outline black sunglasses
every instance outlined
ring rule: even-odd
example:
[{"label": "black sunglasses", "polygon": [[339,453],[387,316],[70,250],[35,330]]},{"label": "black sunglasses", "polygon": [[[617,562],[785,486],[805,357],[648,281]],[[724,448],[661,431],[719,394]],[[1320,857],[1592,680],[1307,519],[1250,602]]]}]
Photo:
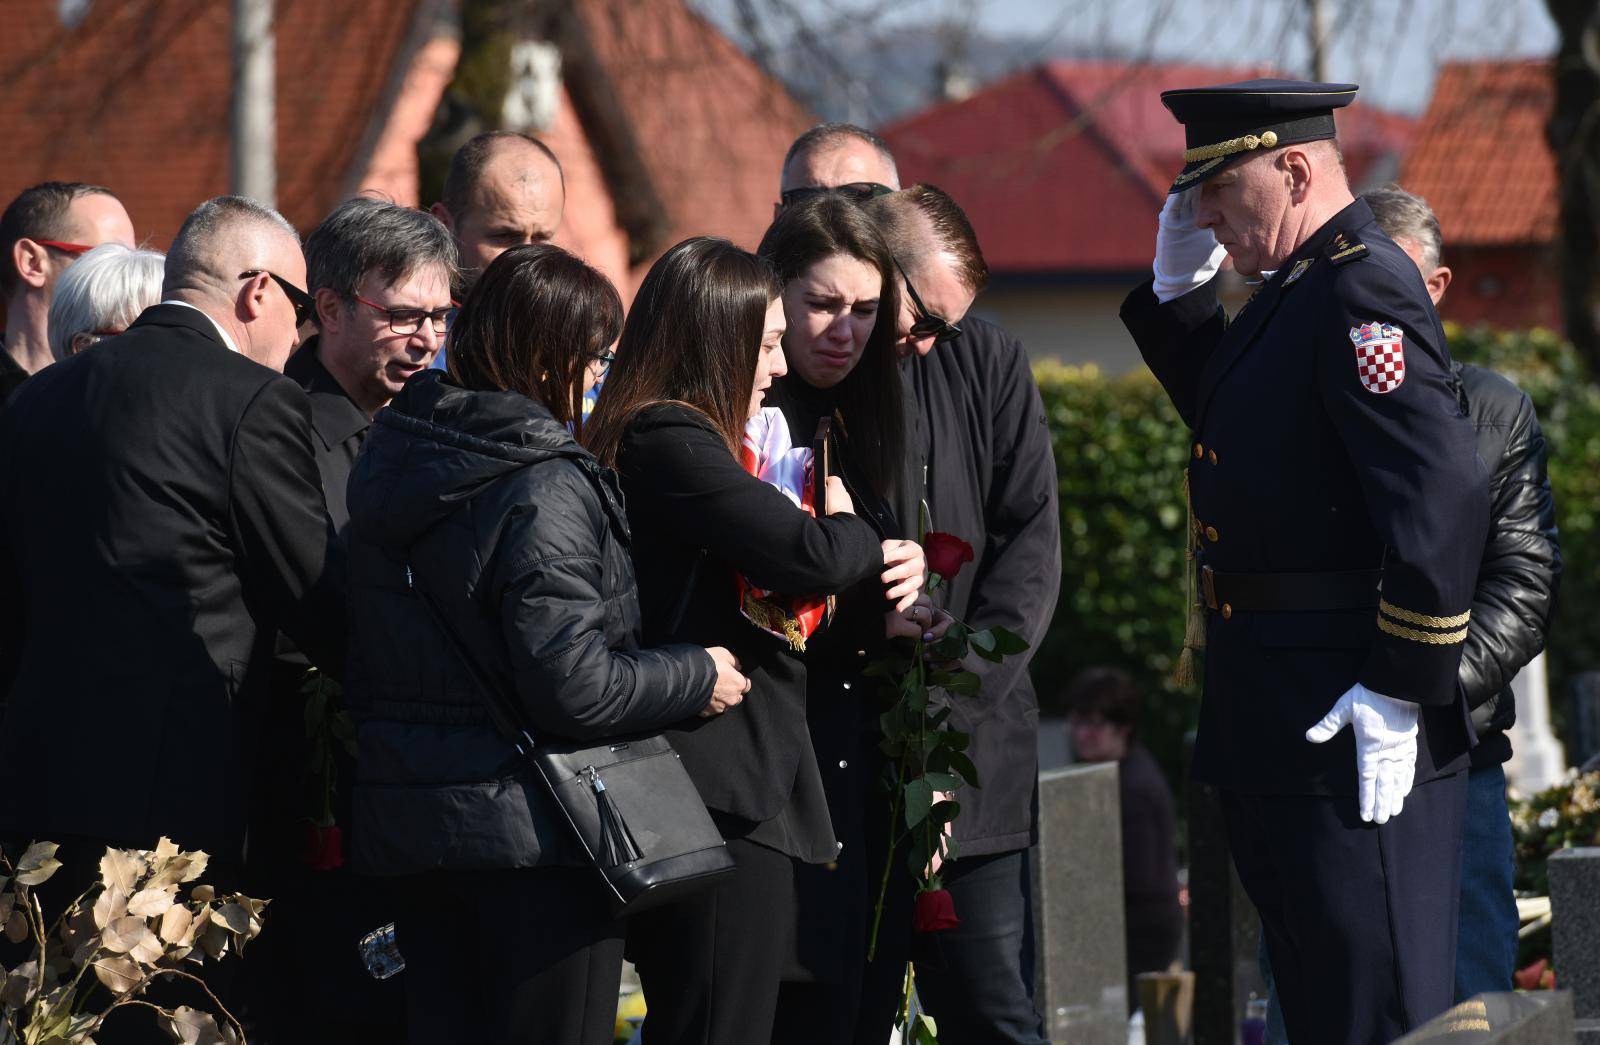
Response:
[{"label": "black sunglasses", "polygon": [[936,344],[941,344],[954,339],[963,332],[958,324],[949,322],[926,308],[904,269],[896,259],[895,264],[902,277],[907,292],[913,304],[914,318],[910,331],[912,337],[917,338],[932,336]]},{"label": "black sunglasses", "polygon": [[314,314],[315,303],[311,295],[270,270],[260,269],[251,269],[239,274],[238,279],[250,279],[264,274],[270,277],[282,290],[294,309],[297,327],[303,325],[310,321]]},{"label": "black sunglasses", "polygon": [[856,203],[862,203],[873,198],[889,194],[894,191],[891,187],[879,183],[869,182],[856,182],[833,187],[805,187],[788,190],[780,193],[781,206],[788,207],[804,199],[831,193],[836,193]]}]

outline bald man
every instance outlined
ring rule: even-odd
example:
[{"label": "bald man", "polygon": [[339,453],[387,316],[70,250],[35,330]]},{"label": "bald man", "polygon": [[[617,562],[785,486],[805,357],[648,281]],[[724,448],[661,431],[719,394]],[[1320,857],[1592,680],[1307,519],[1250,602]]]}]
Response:
[{"label": "bald man", "polygon": [[166,258],[163,302],[145,311],[128,330],[37,374],[15,392],[0,422],[0,630],[16,670],[0,724],[0,793],[28,798],[0,803],[0,837],[50,838],[69,869],[93,871],[104,843],[150,849],[162,835],[210,854],[219,881],[241,860],[257,752],[255,745],[275,633],[281,627],[317,665],[338,673],[345,643],[343,568],[318,479],[308,400],[298,385],[277,372],[295,343],[298,320],[309,305],[297,235],[278,213],[246,199],[227,196],[204,203],[188,217]]},{"label": "bald man", "polygon": [[[500,254],[514,246],[550,242],[562,222],[565,204],[564,172],[554,152],[538,138],[512,131],[495,131],[476,136],[459,148],[452,158],[441,198],[429,211],[452,232],[458,249],[459,269],[454,301],[462,302],[480,274]],[[447,349],[440,348],[430,365],[442,370],[447,368]]]},{"label": "bald man", "polygon": [[430,210],[455,236],[459,252],[463,296],[483,270],[506,249],[519,245],[549,242],[561,224],[565,203],[564,173],[554,153],[539,139],[509,130],[481,134],[464,144],[453,157],[440,200]]},{"label": "bald man", "polygon": [[23,379],[53,362],[47,336],[49,307],[58,278],[80,255],[109,241],[134,247],[134,229],[123,205],[109,189],[94,185],[51,181],[25,188],[0,215],[0,297],[7,303],[3,350],[0,354],[0,403]]},{"label": "bald man", "polygon": [[809,194],[826,191],[840,191],[861,201],[901,188],[897,167],[886,142],[875,133],[852,123],[820,123],[797,138],[786,154],[780,177],[780,200],[775,205],[775,217],[787,206]]}]

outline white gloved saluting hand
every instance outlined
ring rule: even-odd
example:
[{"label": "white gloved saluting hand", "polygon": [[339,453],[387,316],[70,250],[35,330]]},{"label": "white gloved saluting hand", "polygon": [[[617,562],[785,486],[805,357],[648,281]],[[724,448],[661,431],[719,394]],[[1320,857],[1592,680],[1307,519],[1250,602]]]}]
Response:
[{"label": "white gloved saluting hand", "polygon": [[1218,244],[1210,229],[1195,227],[1197,187],[1169,195],[1159,217],[1155,259],[1152,268],[1154,277],[1153,290],[1159,302],[1165,303],[1201,286],[1215,276],[1226,254],[1225,248]]},{"label": "white gloved saluting hand", "polygon": [[1306,732],[1306,740],[1318,744],[1326,742],[1348,725],[1354,730],[1358,779],[1358,802],[1361,818],[1365,821],[1381,824],[1398,815],[1413,786],[1417,751],[1419,705],[1379,694],[1358,683],[1341,696],[1323,719]]}]

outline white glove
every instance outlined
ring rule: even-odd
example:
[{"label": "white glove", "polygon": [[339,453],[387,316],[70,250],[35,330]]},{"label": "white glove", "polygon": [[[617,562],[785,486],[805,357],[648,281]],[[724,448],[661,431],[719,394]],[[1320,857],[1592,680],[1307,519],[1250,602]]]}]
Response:
[{"label": "white glove", "polygon": [[1358,779],[1358,804],[1362,820],[1382,824],[1400,813],[1404,800],[1413,788],[1417,750],[1419,705],[1379,694],[1358,683],[1341,696],[1323,719],[1306,732],[1306,740],[1318,744],[1326,742],[1348,725],[1354,728]]},{"label": "white glove", "polygon": [[1216,275],[1226,254],[1225,248],[1218,244],[1210,229],[1197,228],[1195,224],[1196,188],[1169,195],[1159,217],[1155,259],[1152,268],[1154,277],[1153,290],[1159,302],[1165,303],[1203,285]]}]

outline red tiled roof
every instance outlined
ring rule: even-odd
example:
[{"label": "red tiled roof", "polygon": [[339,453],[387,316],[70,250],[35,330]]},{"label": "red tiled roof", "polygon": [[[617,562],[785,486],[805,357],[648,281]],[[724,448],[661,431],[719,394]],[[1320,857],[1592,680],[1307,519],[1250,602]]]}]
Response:
[{"label": "red tiled roof", "polygon": [[667,212],[669,232],[663,248],[695,234],[719,235],[753,250],[773,217],[783,157],[794,138],[816,121],[810,112],[701,16],[680,0],[590,0],[583,6],[599,58],[608,71],[654,187]]},{"label": "red tiled roof", "polygon": [[[77,28],[64,28],[58,17],[58,0],[7,0],[7,45],[0,59],[0,133],[0,201],[8,201],[26,186],[49,178],[103,183],[120,194],[141,237],[163,250],[192,206],[229,188],[230,17],[228,0],[158,0],[90,5],[87,18]],[[305,230],[350,188],[346,183],[412,22],[418,0],[279,0],[276,13],[278,202],[286,217]]]},{"label": "red tiled roof", "polygon": [[[0,137],[0,206],[27,185],[51,178],[104,183],[123,197],[141,239],[164,249],[193,205],[229,189],[229,0],[138,0],[92,5],[83,24],[66,29],[57,16],[59,0],[8,0],[8,45],[0,56]],[[583,0],[581,6],[598,58],[656,194],[666,210],[668,236],[661,248],[695,233],[720,234],[753,248],[770,221],[783,155],[794,136],[814,121],[809,112],[682,0]],[[335,202],[358,189],[405,72],[411,29],[423,0],[276,0],[278,206],[302,231],[312,228]]]},{"label": "red tiled roof", "polygon": [[1401,184],[1430,202],[1439,220],[1446,245],[1491,246],[1549,243],[1555,238],[1559,206],[1556,165],[1545,139],[1545,128],[1554,100],[1550,61],[1544,60],[1500,62],[1491,61],[1447,63],[1441,70],[1431,99],[1403,165]]},{"label": "red tiled roof", "polygon": [[[972,220],[991,269],[1004,274],[1086,274],[1142,270],[1149,265],[1157,216],[1174,173],[1182,167],[1183,132],[1158,97],[1163,90],[1200,83],[1218,83],[1270,75],[1267,69],[1056,61],[1013,75],[962,101],[938,105],[884,129],[906,181],[929,181],[952,193]],[[1337,114],[1340,135],[1353,181],[1358,184],[1386,158],[1400,154],[1409,135],[1409,119],[1359,104]]]}]

